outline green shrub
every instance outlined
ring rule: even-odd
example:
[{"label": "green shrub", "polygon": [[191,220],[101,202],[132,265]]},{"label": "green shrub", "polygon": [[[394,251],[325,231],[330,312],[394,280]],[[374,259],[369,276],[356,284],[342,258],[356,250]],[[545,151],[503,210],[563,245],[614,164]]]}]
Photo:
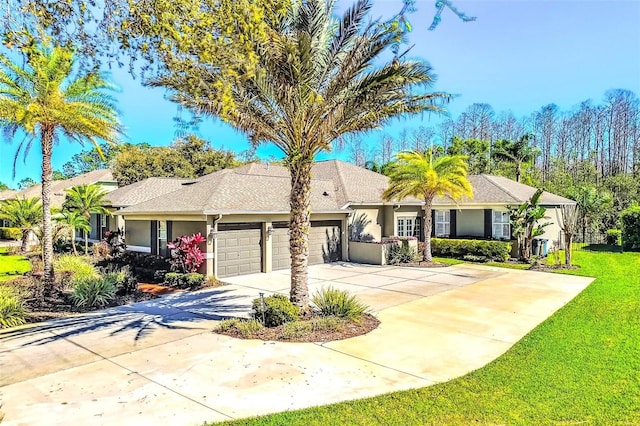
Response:
[{"label": "green shrub", "polygon": [[323,288],[312,296],[312,301],[323,316],[333,316],[345,319],[357,320],[368,310],[367,306],[358,301],[356,297],[343,290],[335,289],[331,286]]},{"label": "green shrub", "polygon": [[13,327],[24,324],[26,322],[25,315],[25,310],[23,301],[18,291],[8,286],[0,286],[0,328],[6,328]]},{"label": "green shrub", "polygon": [[284,324],[281,333],[281,337],[284,339],[295,339],[300,338],[306,336],[313,331],[313,325],[308,321],[293,321]]},{"label": "green shrub", "polygon": [[100,241],[92,244],[91,248],[92,252],[93,255],[100,258],[106,258],[110,253],[110,247],[108,243],[104,241]]},{"label": "green shrub", "polygon": [[465,254],[462,259],[469,262],[477,262],[481,263],[488,262],[490,259],[485,256],[474,255],[470,254]]},{"label": "green shrub", "polygon": [[632,206],[625,210],[621,213],[622,233],[622,242],[624,250],[640,249],[640,206]]},{"label": "green shrub", "polygon": [[334,316],[324,316],[322,317],[314,318],[310,321],[314,331],[339,331],[343,330],[344,326],[344,320],[338,317]]},{"label": "green shrub", "polygon": [[98,278],[99,274],[96,268],[90,263],[88,258],[69,254],[67,255],[62,255],[55,260],[54,267],[55,271],[68,271],[72,273],[71,281],[74,286],[78,282],[88,280],[86,279]]},{"label": "green shrub", "polygon": [[408,263],[420,260],[420,255],[416,248],[410,246],[405,241],[400,244],[395,243],[393,244],[386,244],[386,258],[387,264],[393,265],[397,265],[403,263]]},{"label": "green shrub", "polygon": [[511,243],[502,241],[482,240],[452,239],[431,238],[431,244],[432,254],[435,256],[450,257],[461,259],[468,255],[484,257],[489,260],[502,261],[508,260],[511,250]]},{"label": "green shrub", "polygon": [[18,228],[4,227],[0,227],[0,239],[7,240],[13,240],[18,241],[22,239],[22,231]]},{"label": "green shrub", "polygon": [[199,288],[203,286],[205,282],[205,278],[204,275],[197,273],[166,273],[164,279],[164,285],[175,288],[180,289],[191,289],[191,290]]},{"label": "green shrub", "polygon": [[609,245],[615,245],[620,246],[622,243],[622,230],[618,229],[610,229],[606,231],[606,244]]},{"label": "green shrub", "polygon": [[[292,303],[286,296],[279,294],[275,294],[264,298],[264,326],[269,327],[275,327],[285,323],[297,320],[300,318],[300,313],[299,308]],[[252,307],[252,318],[261,321],[263,320],[263,310],[261,304],[260,298],[258,298],[253,300]]]},{"label": "green shrub", "polygon": [[248,338],[253,337],[262,330],[263,326],[260,322],[254,319],[248,320],[243,320],[234,318],[232,319],[224,320],[219,323],[215,330],[222,333],[237,332],[244,338]]},{"label": "green shrub", "polygon": [[127,294],[131,294],[137,290],[137,280],[132,271],[131,267],[127,265],[121,267],[116,264],[109,264],[108,266],[99,268],[101,273],[103,274],[105,278],[113,282],[116,288],[116,294],[122,295]]},{"label": "green shrub", "polygon": [[71,298],[76,306],[87,308],[102,307],[106,305],[115,298],[116,288],[112,281],[104,278],[96,277],[98,278],[89,278],[82,280],[76,282],[72,293]]}]

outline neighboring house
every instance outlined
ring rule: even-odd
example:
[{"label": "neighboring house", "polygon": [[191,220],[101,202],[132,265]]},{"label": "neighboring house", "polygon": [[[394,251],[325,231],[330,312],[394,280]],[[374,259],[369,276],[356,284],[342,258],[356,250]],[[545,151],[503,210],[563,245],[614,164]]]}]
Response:
[{"label": "neighboring house", "polygon": [[[52,208],[61,208],[66,198],[66,190],[78,185],[89,184],[98,184],[107,192],[115,190],[118,187],[117,182],[109,169],[101,169],[79,175],[69,179],[52,181],[51,188],[51,204]],[[4,191],[0,192],[0,200],[13,198],[24,197],[28,198],[33,197],[42,197],[42,184],[37,184],[28,188],[17,191]],[[92,215],[90,221],[92,228],[90,238],[94,240],[98,239],[104,229],[105,219]]]},{"label": "neighboring house", "polygon": [[[124,229],[128,249],[168,256],[167,243],[180,236],[199,232],[208,239],[202,247],[207,256],[206,266],[201,270],[206,274],[221,277],[289,268],[290,263],[288,230],[290,177],[287,169],[281,166],[259,163],[253,163],[234,169],[226,169],[195,179],[151,178],[113,191],[107,197],[116,210],[117,222],[109,225],[111,229]],[[424,238],[422,230],[423,201],[411,198],[396,202],[383,202],[381,195],[388,185],[388,177],[338,160],[319,161],[312,168],[311,225],[309,236],[309,264],[349,259],[349,241],[378,241],[389,236]],[[466,236],[484,238],[511,239],[507,206],[516,206],[529,199],[536,189],[502,177],[480,175],[468,177],[474,189],[474,198],[460,200],[457,205],[448,199],[435,199],[434,204],[432,235],[443,237]],[[549,193],[543,193],[541,204],[548,208],[549,221],[556,222],[554,209],[558,206],[575,202]],[[559,228],[554,225],[546,229],[545,237],[554,240],[559,239]]]},{"label": "neighboring house", "polygon": [[[18,191],[7,189],[9,190],[6,190],[0,191],[0,203],[5,200],[15,198]],[[0,227],[9,227],[10,223],[9,222],[2,219],[0,219]]]}]

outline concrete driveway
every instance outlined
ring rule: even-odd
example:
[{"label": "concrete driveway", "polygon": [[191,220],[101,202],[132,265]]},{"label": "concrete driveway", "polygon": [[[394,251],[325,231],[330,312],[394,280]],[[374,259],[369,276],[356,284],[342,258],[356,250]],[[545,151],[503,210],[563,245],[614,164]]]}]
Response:
[{"label": "concrete driveway", "polygon": [[469,265],[432,269],[385,267],[338,263],[310,267],[310,291],[329,285],[351,291],[370,306],[381,322],[379,328],[364,336],[325,344],[272,342],[237,340],[210,332],[223,316],[247,316],[251,301],[260,291],[288,293],[288,270],[227,279],[229,285],[199,292],[169,295],[153,301],[58,320],[0,333],[0,412],[5,415],[3,426],[45,424],[189,425],[314,406],[429,385],[460,376],[481,367],[504,353],[520,338],[582,291],[593,280],[588,278]]}]

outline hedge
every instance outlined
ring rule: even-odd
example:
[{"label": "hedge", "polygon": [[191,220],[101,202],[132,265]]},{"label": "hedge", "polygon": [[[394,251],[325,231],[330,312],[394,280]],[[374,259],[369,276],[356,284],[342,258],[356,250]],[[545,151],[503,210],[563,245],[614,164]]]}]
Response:
[{"label": "hedge", "polygon": [[509,259],[512,247],[510,242],[487,240],[448,239],[447,239],[431,238],[431,244],[432,254],[436,256],[449,257],[464,259],[474,258],[480,260],[486,260],[505,261]]},{"label": "hedge", "polygon": [[180,289],[188,289],[193,290],[201,287],[205,284],[205,279],[204,275],[196,273],[179,273],[171,272],[165,274],[164,279],[164,285],[175,288]]},{"label": "hedge", "polygon": [[634,206],[625,210],[621,213],[622,233],[622,238],[623,248],[626,250],[636,250],[640,248],[640,206]]},{"label": "hedge", "polygon": [[4,227],[0,227],[0,239],[7,240],[21,240],[22,238],[22,231],[18,228]]},{"label": "hedge", "polygon": [[620,246],[621,244],[621,239],[622,231],[619,229],[610,229],[606,231],[606,244],[609,245],[613,245]]}]

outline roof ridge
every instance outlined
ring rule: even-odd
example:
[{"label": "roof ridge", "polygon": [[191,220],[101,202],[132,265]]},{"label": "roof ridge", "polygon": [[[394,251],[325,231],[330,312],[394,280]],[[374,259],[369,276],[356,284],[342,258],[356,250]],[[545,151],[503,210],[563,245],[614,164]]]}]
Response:
[{"label": "roof ridge", "polygon": [[[479,176],[482,176],[498,188],[503,191],[510,196],[515,200],[518,202],[520,202],[518,197],[517,197],[511,192],[493,180],[492,178],[497,176],[486,174],[482,174]],[[518,183],[520,182],[515,182]]]}]

